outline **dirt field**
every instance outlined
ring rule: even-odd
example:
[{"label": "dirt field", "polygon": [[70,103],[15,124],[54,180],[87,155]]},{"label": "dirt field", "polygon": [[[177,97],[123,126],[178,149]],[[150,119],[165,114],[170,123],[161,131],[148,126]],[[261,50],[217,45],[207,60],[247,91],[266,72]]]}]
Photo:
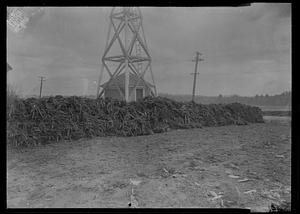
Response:
[{"label": "dirt field", "polygon": [[20,151],[7,150],[7,207],[128,207],[129,201],[133,207],[247,207],[255,211],[267,211],[271,202],[277,202],[282,199],[290,201],[291,169],[291,148],[290,119],[268,117],[266,124],[254,124],[243,126],[230,126],[185,130],[175,130],[166,133],[135,137],[112,137],[100,138],[40,146]]}]

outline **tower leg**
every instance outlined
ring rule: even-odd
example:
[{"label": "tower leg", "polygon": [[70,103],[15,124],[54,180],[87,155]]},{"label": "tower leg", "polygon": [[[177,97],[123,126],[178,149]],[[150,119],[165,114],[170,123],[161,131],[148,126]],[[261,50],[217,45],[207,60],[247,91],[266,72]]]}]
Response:
[{"label": "tower leg", "polygon": [[[97,85],[97,91],[96,98],[98,98],[100,91],[100,87],[103,75],[104,65],[102,61],[101,69]],[[112,23],[110,22],[108,31],[106,43],[105,47],[105,51],[107,50],[109,42],[109,40],[111,32]],[[114,8],[113,8],[110,14],[110,16],[111,16],[114,10]]]},{"label": "tower leg", "polygon": [[128,102],[129,102],[129,77],[128,60],[128,50],[127,43],[128,25],[127,8],[124,8],[125,16],[125,43],[124,41],[125,45],[125,67],[126,65],[125,70],[125,101]]}]

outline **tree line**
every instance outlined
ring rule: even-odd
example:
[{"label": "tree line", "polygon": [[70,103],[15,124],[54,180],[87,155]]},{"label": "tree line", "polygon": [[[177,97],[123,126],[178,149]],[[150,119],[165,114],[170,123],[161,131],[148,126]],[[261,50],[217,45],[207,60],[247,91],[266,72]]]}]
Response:
[{"label": "tree line", "polygon": [[[195,96],[195,102],[204,104],[217,103],[230,103],[237,102],[249,105],[262,106],[291,106],[291,93],[292,92],[288,91],[280,94],[274,95],[267,95],[269,94],[261,95],[257,95],[250,97],[250,96],[228,95],[210,96],[203,96],[199,95]],[[159,96],[165,97],[179,101],[183,102],[190,101],[191,99],[191,95],[175,95],[164,93],[160,93]]]}]

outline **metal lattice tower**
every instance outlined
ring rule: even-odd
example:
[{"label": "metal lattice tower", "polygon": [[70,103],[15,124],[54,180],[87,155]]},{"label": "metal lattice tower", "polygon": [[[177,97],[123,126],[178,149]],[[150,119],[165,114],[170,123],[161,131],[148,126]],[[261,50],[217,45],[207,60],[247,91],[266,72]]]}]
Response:
[{"label": "metal lattice tower", "polygon": [[[151,64],[151,60],[146,41],[143,27],[141,10],[137,7],[115,7],[111,10],[110,17],[110,21],[106,44],[104,53],[102,57],[102,65],[99,77],[97,91],[97,97],[103,96],[105,89],[109,86],[110,82],[123,72],[125,73],[125,93],[121,90],[120,86],[117,86],[120,94],[124,99],[125,101],[129,101],[129,97],[133,91],[141,81],[150,89],[152,97],[157,95]],[[130,91],[129,87],[129,74],[131,73],[138,76],[138,81]],[[101,86],[101,82],[103,79],[103,74],[105,70],[109,75],[109,80],[105,86]],[[152,83],[154,87],[151,87],[148,82],[144,78],[146,72],[151,72]],[[101,87],[103,88],[100,92]]]}]

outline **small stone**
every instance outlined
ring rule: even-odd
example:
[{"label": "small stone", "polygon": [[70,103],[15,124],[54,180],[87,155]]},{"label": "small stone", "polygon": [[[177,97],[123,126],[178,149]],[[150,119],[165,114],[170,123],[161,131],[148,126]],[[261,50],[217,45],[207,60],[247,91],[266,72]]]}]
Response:
[{"label": "small stone", "polygon": [[272,196],[276,198],[280,198],[280,194],[276,192],[274,192],[273,191]]},{"label": "small stone", "polygon": [[244,194],[248,194],[256,192],[256,190],[251,190],[244,192]]},{"label": "small stone", "polygon": [[230,163],[230,166],[235,169],[239,169],[239,167],[232,163]]},{"label": "small stone", "polygon": [[208,191],[208,196],[217,197],[218,195],[213,191]]},{"label": "small stone", "polygon": [[250,180],[247,178],[242,179],[238,180],[238,182],[245,182]]},{"label": "small stone", "polygon": [[225,169],[225,173],[228,174],[232,174],[232,171],[227,169],[226,171]]},{"label": "small stone", "polygon": [[240,177],[241,176],[232,175],[228,175],[228,177],[236,179]]},{"label": "small stone", "polygon": [[136,186],[140,184],[141,182],[142,181],[130,179],[131,184],[136,185]]}]

